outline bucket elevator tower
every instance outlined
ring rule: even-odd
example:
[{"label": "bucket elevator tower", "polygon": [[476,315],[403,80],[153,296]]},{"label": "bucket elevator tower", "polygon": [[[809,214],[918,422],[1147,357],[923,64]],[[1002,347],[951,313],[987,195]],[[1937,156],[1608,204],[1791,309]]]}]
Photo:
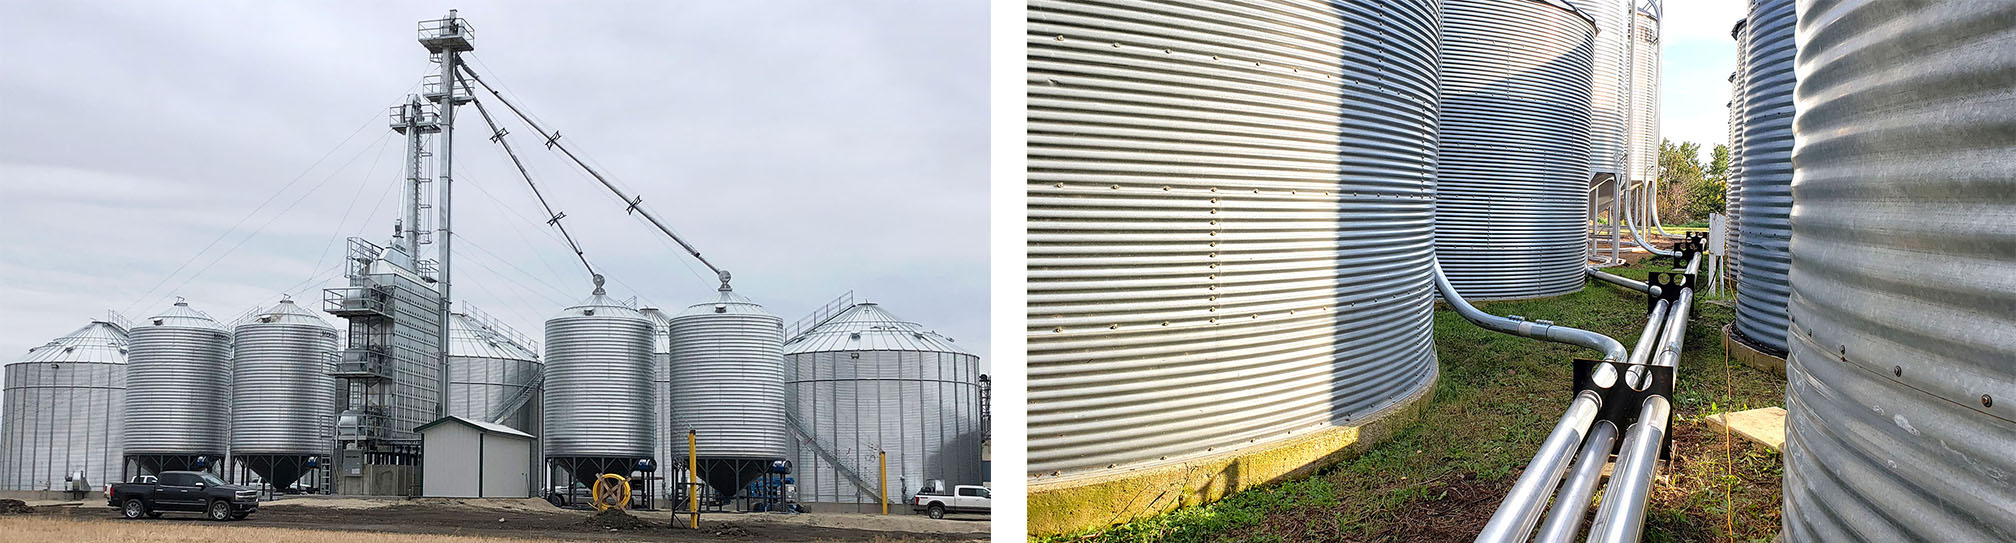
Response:
[{"label": "bucket elevator tower", "polygon": [[[406,136],[406,182],[403,214],[390,243],[383,246],[358,238],[349,239],[347,287],[325,290],[324,311],[347,320],[346,342],[333,375],[339,379],[335,490],[343,494],[418,495],[420,444],[415,428],[447,414],[450,355],[444,347],[450,323],[452,171],[454,108],[471,100],[466,86],[455,84],[460,53],[472,51],[473,29],[452,10],[444,18],[419,22],[417,39],[442,69],[424,80],[420,94],[391,109],[390,128]],[[438,212],[431,232],[424,223],[428,209]],[[429,157],[439,157],[432,178],[425,171]],[[436,202],[428,203],[429,183],[436,181]],[[432,259],[422,258],[423,246],[433,245]],[[427,137],[432,138],[434,153],[428,152]]]}]

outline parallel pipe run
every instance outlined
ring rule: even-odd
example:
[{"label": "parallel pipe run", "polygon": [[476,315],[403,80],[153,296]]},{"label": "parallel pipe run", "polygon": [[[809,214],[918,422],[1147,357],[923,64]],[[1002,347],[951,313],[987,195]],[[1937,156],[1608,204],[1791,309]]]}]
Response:
[{"label": "parallel pipe run", "polygon": [[1601,481],[1603,469],[1609,460],[1609,453],[1619,434],[1618,428],[1608,420],[1595,422],[1583,443],[1572,470],[1556,495],[1552,508],[1548,510],[1534,541],[1542,543],[1562,543],[1571,541],[1577,533],[1588,510],[1595,491]]},{"label": "parallel pipe run", "polygon": [[1606,272],[1592,267],[1585,270],[1593,278],[1649,294],[1656,297],[1660,295],[1661,291],[1659,287]]},{"label": "parallel pipe run", "polygon": [[1650,396],[1642,405],[1637,422],[1629,428],[1616,462],[1616,467],[1597,513],[1587,541],[1598,543],[1625,543],[1638,541],[1642,534],[1648,499],[1671,408],[1669,401],[1662,396]]},{"label": "parallel pipe run", "polygon": [[1679,253],[1656,248],[1647,243],[1644,236],[1639,230],[1637,226],[1630,206],[1627,206],[1624,211],[1625,223],[1633,235],[1634,242],[1651,253],[1661,256],[1675,256]]},{"label": "parallel pipe run", "polygon": [[1539,522],[1548,498],[1568,467],[1601,407],[1601,400],[1595,391],[1586,390],[1578,394],[1556,426],[1544,440],[1537,453],[1477,538],[1476,542],[1523,542]]},{"label": "parallel pipe run", "polygon": [[1496,331],[1525,337],[1580,346],[1603,352],[1607,362],[1624,361],[1630,355],[1625,347],[1616,340],[1594,332],[1565,326],[1558,326],[1546,321],[1529,321],[1519,318],[1502,317],[1486,313],[1465,301],[1446,277],[1438,261],[1433,262],[1435,284],[1443,299],[1461,316],[1477,326]]},{"label": "parallel pipe run", "polygon": [[[1662,299],[1656,301],[1653,309],[1648,313],[1646,326],[1634,346],[1625,371],[1625,382],[1635,389],[1643,388],[1649,376],[1644,367],[1663,343],[1663,332],[1670,320],[1670,302]],[[1607,381],[1598,379],[1597,384],[1607,386],[1614,383],[1614,379]]]}]

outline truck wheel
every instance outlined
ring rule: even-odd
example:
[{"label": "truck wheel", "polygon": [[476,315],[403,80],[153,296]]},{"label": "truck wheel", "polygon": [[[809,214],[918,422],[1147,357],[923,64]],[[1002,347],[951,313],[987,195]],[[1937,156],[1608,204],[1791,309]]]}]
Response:
[{"label": "truck wheel", "polygon": [[211,501],[207,510],[208,516],[212,521],[227,521],[231,520],[232,512],[232,508],[229,502],[220,499]]},{"label": "truck wheel", "polygon": [[123,518],[130,519],[138,519],[144,516],[158,516],[158,514],[151,513],[140,499],[134,498],[130,498],[122,503],[121,513]]},{"label": "truck wheel", "polygon": [[945,513],[945,509],[943,505],[934,503],[928,507],[928,513],[931,519],[942,519]]}]

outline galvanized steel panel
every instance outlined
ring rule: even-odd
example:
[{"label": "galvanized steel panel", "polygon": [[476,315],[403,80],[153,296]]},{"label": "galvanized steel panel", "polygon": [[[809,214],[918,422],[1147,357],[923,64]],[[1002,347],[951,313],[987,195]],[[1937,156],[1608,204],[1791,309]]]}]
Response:
[{"label": "galvanized steel panel", "polygon": [[[982,483],[981,443],[986,430],[980,426],[979,358],[953,345],[947,338],[885,312],[876,304],[857,304],[785,345],[786,392],[792,414],[807,426],[813,436],[793,435],[791,441],[800,502],[875,504],[875,488],[860,489],[841,473],[845,469],[868,481],[875,481],[878,451],[886,451],[892,496],[908,496],[928,480],[939,479],[953,485]],[[837,467],[812,448],[816,445],[846,465]]]},{"label": "galvanized steel panel", "polygon": [[743,459],[785,459],[787,451],[781,319],[747,298],[730,291],[721,291],[712,299],[692,305],[669,320],[671,410],[664,430],[683,434],[690,430],[698,430],[700,458]]},{"label": "galvanized steel panel", "polygon": [[66,490],[65,478],[74,472],[83,472],[87,483],[93,486],[117,480],[121,473],[128,337],[125,330],[109,322],[95,321],[45,345],[32,349],[21,359],[4,367],[4,390],[0,390],[0,491]]},{"label": "galvanized steel panel", "polygon": [[1594,26],[1583,14],[1554,5],[1527,0],[1445,0],[1442,4],[1440,151],[1437,166],[1435,237],[1438,258],[1449,280],[1466,299],[1526,298],[1567,294],[1583,287],[1588,234],[1587,191],[1590,177],[1592,62]]},{"label": "galvanized steel panel", "polygon": [[1595,174],[1610,173],[1626,178],[1630,137],[1627,126],[1632,95],[1632,68],[1633,6],[1631,0],[1572,0],[1575,7],[1595,21],[1596,32],[1593,56],[1591,114],[1591,167]]},{"label": "galvanized steel panel", "polygon": [[1264,1],[1108,2],[1045,0],[1030,3],[1028,75],[1028,466],[1032,476],[1100,471],[1247,447],[1265,447],[1268,440],[1349,423],[1423,389],[1436,371],[1430,334],[1438,8],[1433,1]]},{"label": "galvanized steel panel", "polygon": [[130,330],[124,435],[124,454],[208,455],[221,459],[228,443],[231,336],[223,325],[180,301],[167,311],[139,322]]},{"label": "galvanized steel panel", "polygon": [[1745,91],[1747,83],[1747,55],[1748,31],[1747,20],[1741,20],[1732,29],[1732,39],[1736,40],[1737,70],[1731,75],[1732,89],[1731,100],[1728,105],[1730,118],[1730,131],[1728,136],[1730,152],[1730,160],[1727,184],[1725,189],[1726,233],[1724,261],[1727,265],[1727,283],[1734,286],[1740,281],[1741,267],[1741,244],[1742,234],[1741,223],[1742,209],[1741,192],[1744,176],[1744,169]]},{"label": "galvanized steel panel", "polygon": [[[449,333],[449,397],[448,414],[489,423],[509,401],[521,395],[539,378],[543,368],[539,357],[531,348],[464,313],[451,314]],[[504,423],[513,428],[529,432],[533,429],[529,407]]]},{"label": "galvanized steel panel", "polygon": [[230,446],[233,454],[259,454],[326,455],[332,450],[337,380],[331,376],[337,354],[337,330],[314,313],[284,299],[273,307],[250,316],[233,330]]},{"label": "galvanized steel panel", "polygon": [[1659,16],[1662,8],[1657,0],[1640,1],[1631,18],[1632,26],[1630,100],[1631,177],[1633,181],[1650,182],[1660,180],[1660,65],[1661,53]]},{"label": "galvanized steel panel", "polygon": [[2000,2],[1802,1],[1800,4],[1796,144],[1790,220],[1791,340],[1785,461],[1784,535],[1788,541],[2016,541],[2016,129],[2016,9],[2016,4]]},{"label": "galvanized steel panel", "polygon": [[545,322],[545,385],[542,401],[545,435],[541,436],[546,457],[650,459],[654,452],[655,434],[652,348],[654,325],[645,315],[604,295],[598,293]]},{"label": "galvanized steel panel", "polygon": [[1792,205],[1793,88],[1796,81],[1793,64],[1796,47],[1794,40],[1795,14],[1793,0],[1753,0],[1750,5],[1746,59],[1744,175],[1741,197],[1741,274],[1737,287],[1735,329],[1761,345],[1783,352],[1786,348],[1790,216]]}]

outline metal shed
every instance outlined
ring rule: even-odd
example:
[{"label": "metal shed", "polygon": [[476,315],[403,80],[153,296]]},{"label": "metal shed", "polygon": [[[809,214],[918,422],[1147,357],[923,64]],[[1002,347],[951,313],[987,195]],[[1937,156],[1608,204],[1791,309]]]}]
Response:
[{"label": "metal shed", "polygon": [[420,434],[423,446],[422,475],[423,495],[429,497],[451,497],[516,498],[536,496],[534,478],[537,474],[526,461],[531,454],[537,440],[535,436],[504,425],[481,422],[457,416],[449,416],[422,425],[414,430]]}]

